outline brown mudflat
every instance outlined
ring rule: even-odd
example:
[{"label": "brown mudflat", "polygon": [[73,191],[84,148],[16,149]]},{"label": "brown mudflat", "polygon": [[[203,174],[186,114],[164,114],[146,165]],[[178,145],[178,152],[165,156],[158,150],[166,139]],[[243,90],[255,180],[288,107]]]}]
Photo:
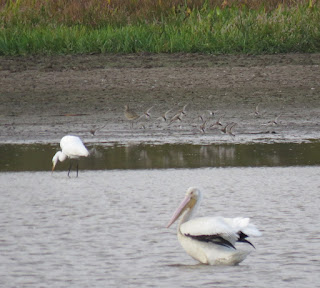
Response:
[{"label": "brown mudflat", "polygon": [[[97,142],[104,143],[113,142],[126,143],[147,141],[154,142],[188,142],[211,143],[222,141],[230,142],[270,141],[306,141],[310,139],[319,140],[320,108],[320,54],[249,55],[220,55],[182,54],[136,54],[132,55],[95,55],[16,57],[0,57],[0,93],[1,97],[0,116],[0,143],[35,142],[58,142],[61,137],[68,133],[81,136],[85,142]],[[124,117],[124,105],[128,105],[138,113],[143,113],[147,108],[154,106],[150,120],[143,118],[131,130],[129,121]],[[172,108],[171,116],[188,103],[186,114],[181,121],[170,125],[159,119],[164,112]],[[216,129],[208,129],[211,123],[215,123],[220,116],[224,126],[232,122],[237,123],[233,131],[236,136],[225,135]],[[277,126],[268,123],[280,115]],[[261,115],[256,118],[255,109],[258,104]],[[206,120],[204,132],[199,127],[203,124],[201,118]],[[93,128],[98,130],[93,136],[90,132]],[[207,110],[215,111],[215,115],[211,115]]]}]

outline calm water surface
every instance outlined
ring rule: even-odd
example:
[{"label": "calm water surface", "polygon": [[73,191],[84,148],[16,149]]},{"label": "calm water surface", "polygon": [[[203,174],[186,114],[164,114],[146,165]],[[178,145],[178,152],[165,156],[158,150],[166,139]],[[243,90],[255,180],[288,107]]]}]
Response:
[{"label": "calm water surface", "polygon": [[[319,184],[320,166],[310,166],[291,167],[217,168],[130,170],[81,170],[78,178],[67,178],[66,171],[48,172],[1,172],[0,215],[0,287],[239,287],[319,287],[320,280],[319,195]],[[198,215],[248,216],[263,231],[263,236],[251,239],[257,249],[241,265],[232,267],[220,267],[200,265],[187,255],[178,243],[175,224],[169,230],[164,227],[189,186],[199,186],[205,195]]]},{"label": "calm water surface", "polygon": [[[131,145],[87,145],[90,152],[90,157],[81,160],[80,164],[80,168],[90,170],[121,169],[150,169],[220,167],[287,166],[300,165],[320,165],[320,142],[309,142],[307,143],[282,143],[266,144],[262,143],[248,144],[218,144],[204,145],[182,144],[146,145],[147,144]],[[48,144],[31,144],[27,145],[19,144],[0,144],[0,171],[47,171],[51,169],[51,160],[54,154],[60,149],[58,144],[54,145]],[[68,169],[69,161],[57,164],[56,170],[64,170]]]}]

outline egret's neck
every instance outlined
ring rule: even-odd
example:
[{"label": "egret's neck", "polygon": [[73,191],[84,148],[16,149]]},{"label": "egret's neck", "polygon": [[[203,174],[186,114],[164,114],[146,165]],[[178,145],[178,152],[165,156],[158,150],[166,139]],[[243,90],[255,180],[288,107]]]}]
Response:
[{"label": "egret's neck", "polygon": [[61,151],[59,154],[59,161],[62,162],[65,160],[66,160],[67,156],[66,154]]},{"label": "egret's neck", "polygon": [[58,161],[63,162],[67,157],[67,155],[61,151],[58,151],[54,156],[52,160],[53,164],[56,165]]}]

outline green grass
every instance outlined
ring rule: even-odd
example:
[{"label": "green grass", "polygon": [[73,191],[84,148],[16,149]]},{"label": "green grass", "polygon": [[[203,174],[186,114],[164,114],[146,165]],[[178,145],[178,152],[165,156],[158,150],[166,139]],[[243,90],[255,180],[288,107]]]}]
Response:
[{"label": "green grass", "polygon": [[[0,21],[0,55],[55,54],[112,53],[130,53],[143,52],[166,53],[182,52],[217,53],[250,53],[254,54],[269,53],[307,52],[309,53],[320,52],[320,8],[318,4],[311,5],[311,1],[306,3],[289,6],[281,6],[268,10],[263,6],[254,10],[247,6],[215,7],[205,4],[191,8],[187,5],[162,13],[154,14],[145,18],[141,16],[135,16],[134,21],[120,13],[114,18],[105,16],[104,20],[94,21],[94,13],[73,22],[67,17],[58,18],[54,17],[49,18],[47,9],[41,14],[41,7],[36,15],[30,14],[26,17],[17,10],[11,11],[11,16],[3,17]],[[9,9],[7,5],[2,11]]]}]

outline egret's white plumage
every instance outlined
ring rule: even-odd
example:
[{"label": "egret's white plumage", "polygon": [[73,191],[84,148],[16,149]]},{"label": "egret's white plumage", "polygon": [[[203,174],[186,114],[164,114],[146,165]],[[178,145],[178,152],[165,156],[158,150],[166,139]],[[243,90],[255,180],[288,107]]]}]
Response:
[{"label": "egret's white plumage", "polygon": [[[191,219],[198,207],[202,198],[201,192],[197,188],[191,187],[187,190],[185,199],[181,203],[175,212],[167,226],[171,226],[180,216],[181,218],[178,227],[178,240],[187,253],[192,257],[202,263],[213,265],[235,265],[243,261],[250,252],[253,246],[246,238],[249,236],[260,236],[261,232],[251,223],[249,218],[245,218],[239,217],[235,218],[213,217],[203,217]],[[237,247],[239,242],[243,242],[247,247]]]},{"label": "egret's white plumage", "polygon": [[[60,142],[61,151],[59,151],[53,156],[52,161],[53,164],[52,171],[54,171],[56,165],[59,161],[62,162],[68,158],[73,159],[77,159],[81,157],[86,157],[90,154],[79,137],[70,135],[67,135],[62,138]],[[69,166],[68,177],[71,169],[72,164],[70,161],[70,168]],[[77,177],[78,175],[78,163],[77,165]]]}]

